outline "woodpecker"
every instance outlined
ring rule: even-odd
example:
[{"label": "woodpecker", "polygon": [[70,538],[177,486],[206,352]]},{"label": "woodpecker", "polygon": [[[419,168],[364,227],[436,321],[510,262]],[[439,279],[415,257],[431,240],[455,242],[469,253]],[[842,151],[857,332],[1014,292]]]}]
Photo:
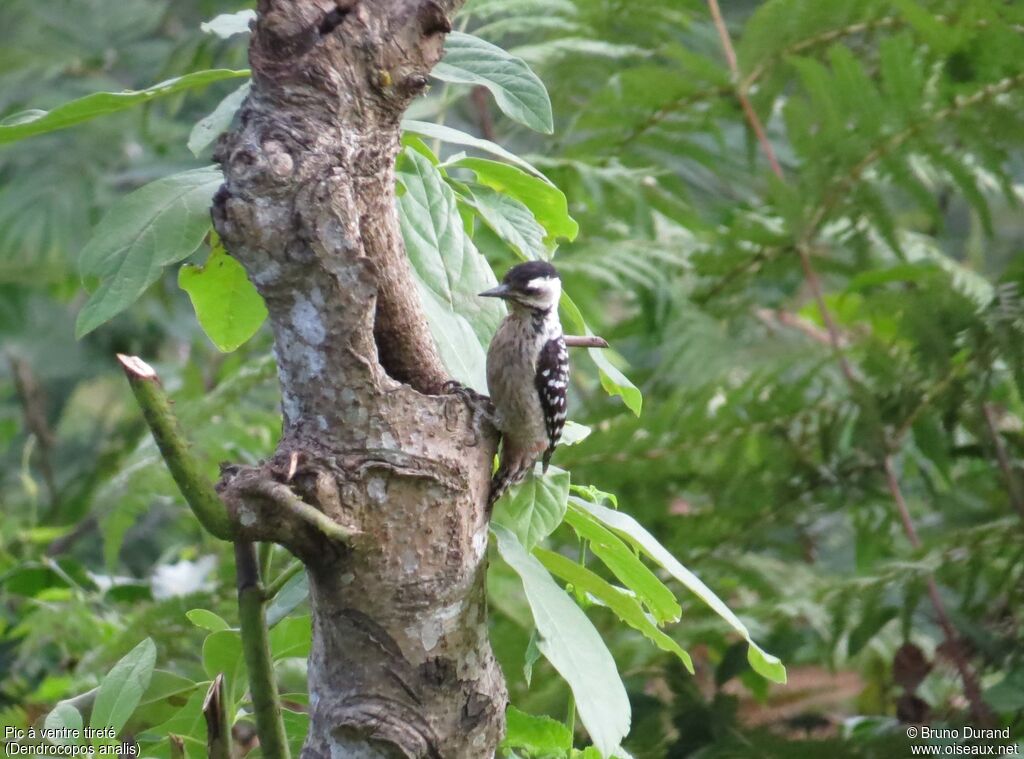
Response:
[{"label": "woodpecker", "polygon": [[503,435],[499,467],[492,480],[489,505],[493,504],[509,486],[522,481],[540,458],[546,473],[551,456],[563,430],[566,417],[566,397],[569,373],[568,355],[557,310],[561,292],[561,282],[556,270],[549,262],[531,261],[514,266],[507,272],[501,284],[478,295],[504,299],[509,307],[509,313],[499,327],[489,346],[486,364],[487,384],[494,410],[494,424]]}]

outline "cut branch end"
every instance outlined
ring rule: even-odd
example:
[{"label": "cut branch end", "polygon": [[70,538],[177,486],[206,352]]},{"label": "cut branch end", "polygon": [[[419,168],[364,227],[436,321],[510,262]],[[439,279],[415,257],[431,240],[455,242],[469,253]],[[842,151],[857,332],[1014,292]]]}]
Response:
[{"label": "cut branch end", "polygon": [[572,347],[595,348],[604,349],[609,347],[609,343],[602,337],[592,335],[584,336],[567,335],[563,338],[567,347]]}]

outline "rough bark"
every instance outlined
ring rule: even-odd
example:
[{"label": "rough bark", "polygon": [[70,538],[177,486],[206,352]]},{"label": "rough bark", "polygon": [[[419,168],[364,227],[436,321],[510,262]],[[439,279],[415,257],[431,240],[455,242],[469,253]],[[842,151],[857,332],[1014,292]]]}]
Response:
[{"label": "rough bark", "polygon": [[[250,48],[253,85],[236,130],[220,140],[216,154],[227,179],[214,200],[214,223],[227,248],[242,264],[266,301],[273,329],[285,424],[276,454],[260,468],[226,467],[218,490],[229,509],[236,539],[274,541],[286,546],[306,564],[311,586],[313,641],[309,664],[311,728],[303,752],[304,757],[490,757],[502,732],[506,693],[487,638],[484,586],[488,479],[497,440],[458,398],[438,394],[447,377],[424,319],[400,235],[394,200],[394,162],[399,146],[399,120],[410,99],[423,90],[430,67],[439,59],[455,2],[392,0],[353,3],[322,0],[260,0]],[[287,487],[341,527],[332,537],[287,502],[275,482]]]}]

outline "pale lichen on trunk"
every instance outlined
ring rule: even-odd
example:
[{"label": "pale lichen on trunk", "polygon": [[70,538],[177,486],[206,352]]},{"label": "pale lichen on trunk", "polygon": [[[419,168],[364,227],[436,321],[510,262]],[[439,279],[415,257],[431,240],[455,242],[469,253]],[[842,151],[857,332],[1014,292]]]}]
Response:
[{"label": "pale lichen on trunk", "polygon": [[[396,217],[394,163],[399,146],[401,115],[439,57],[455,3],[426,0],[336,2],[325,0],[260,0],[250,50],[253,84],[236,130],[222,138],[216,154],[227,179],[214,200],[214,222],[228,249],[244,266],[268,305],[281,384],[284,427],[276,455],[261,468],[228,468],[219,487],[241,538],[281,542],[305,562],[310,579],[314,637],[309,663],[311,725],[303,753],[309,757],[479,757],[492,756],[504,725],[505,687],[488,642],[484,582],[489,477],[496,441],[458,398],[438,394],[447,377],[422,312]],[[264,485],[269,479],[284,483],[345,529],[346,542],[335,541],[284,507]]]}]

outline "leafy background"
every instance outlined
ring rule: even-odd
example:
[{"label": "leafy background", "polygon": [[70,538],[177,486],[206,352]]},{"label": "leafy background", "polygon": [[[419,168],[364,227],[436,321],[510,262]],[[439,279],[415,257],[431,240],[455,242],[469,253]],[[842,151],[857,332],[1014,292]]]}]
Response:
[{"label": "leafy background", "polygon": [[[565,755],[568,694],[533,629],[542,625],[513,566],[561,578],[611,651],[633,714],[626,749],[635,757],[893,756],[907,753],[904,722],[960,726],[975,720],[956,662],[976,673],[986,709],[1019,740],[1024,731],[1022,400],[1024,319],[1021,215],[1024,7],[992,0],[775,0],[724,4],[741,75],[732,78],[707,6],[695,0],[662,0],[637,8],[609,0],[476,0],[457,17],[456,52],[409,114],[399,170],[403,229],[439,344],[456,377],[479,386],[482,347],[500,314],[464,296],[499,271],[522,257],[555,255],[569,295],[562,319],[573,333],[588,327],[611,340],[614,352],[573,356],[572,418],[592,432],[555,455],[553,518],[533,492],[503,503],[491,576],[492,638],[509,682],[520,755]],[[245,746],[246,679],[240,655],[230,552],[201,532],[166,475],[112,359],[114,352],[139,353],[157,365],[191,439],[207,461],[255,461],[272,449],[279,427],[275,374],[260,311],[205,228],[180,229],[189,208],[170,206],[168,234],[117,305],[92,325],[85,316],[111,281],[108,257],[88,254],[105,217],[139,201],[130,193],[157,179],[207,172],[211,139],[229,122],[245,66],[244,37],[199,25],[238,3],[68,0],[58,5],[6,0],[0,14],[0,141],[26,130],[26,109],[51,109],[97,91],[138,90],[193,72],[220,71],[207,86],[132,96],[136,107],[0,148],[0,440],[3,444],[0,556],[0,716],[12,727],[73,718],[68,702],[98,686],[89,718],[140,738],[148,755],[166,755],[168,733],[186,736],[189,755],[202,755],[201,684],[224,671],[229,697],[244,708],[235,732]],[[758,644],[787,663],[786,686],[756,674],[744,641],[658,561],[613,570],[624,532],[598,533],[575,516],[612,503],[586,486],[617,494],[619,505],[730,604]],[[291,739],[302,738],[307,618],[298,575],[275,598],[272,636]],[[772,174],[736,98],[737,86],[748,95],[782,164],[784,181]],[[799,254],[813,261],[852,378],[844,377]],[[241,320],[204,314],[203,298],[233,287]],[[101,708],[100,692],[143,682],[129,713]],[[929,597],[929,577],[959,639],[951,645]],[[587,575],[579,574],[577,525],[588,532]],[[445,216],[416,213],[422,197],[442,197]],[[893,496],[895,482],[918,540],[910,541]],[[287,556],[264,552],[270,576],[286,571]],[[540,81],[550,94],[550,112],[534,95]],[[652,593],[634,599],[620,584]]]}]

